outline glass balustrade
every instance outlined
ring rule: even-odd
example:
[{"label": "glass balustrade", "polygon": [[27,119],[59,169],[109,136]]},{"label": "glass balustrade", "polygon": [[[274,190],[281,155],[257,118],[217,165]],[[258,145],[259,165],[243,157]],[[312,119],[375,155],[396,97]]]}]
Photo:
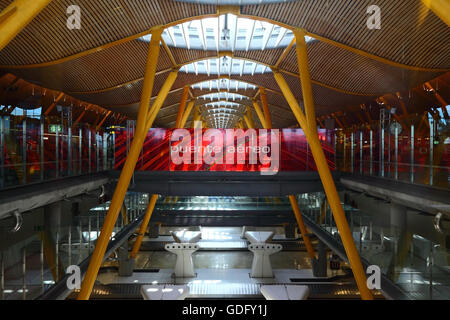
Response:
[{"label": "glass balustrade", "polygon": [[[62,214],[60,224],[55,225],[46,221],[44,210],[38,209],[34,212],[23,215],[24,221],[21,229],[16,232],[12,232],[15,222],[11,219],[0,220],[0,300],[15,300],[20,299],[29,300],[37,298],[65,275],[67,267],[71,265],[78,265],[92,254],[101,231],[106,214],[109,207],[109,201],[87,209],[72,210],[72,214]],[[145,212],[149,198],[147,194],[132,192],[128,192],[124,202],[125,206],[118,218],[113,230],[112,237]],[[108,260],[113,260],[118,258],[114,255],[106,258]]]},{"label": "glass balustrade", "polygon": [[114,163],[114,132],[108,133],[103,130],[97,131],[88,124],[79,124],[71,129],[66,122],[60,120],[50,121],[43,123],[39,118],[28,117],[24,115],[12,115],[0,117],[0,188],[5,188],[56,179],[71,176],[97,172],[113,169]]},{"label": "glass balustrade", "polygon": [[[408,225],[403,228],[390,225],[388,220],[382,224],[376,222],[376,213],[363,211],[343,203],[344,210],[358,251],[361,257],[367,260],[370,264],[379,266],[382,272],[386,275],[413,299],[450,299],[450,250],[446,246],[445,235],[427,230],[430,237],[434,239],[428,239],[422,234],[412,231],[413,228],[417,229],[417,225]],[[330,209],[326,206],[324,201],[325,197],[324,193],[298,194],[298,202],[303,214],[329,233],[334,236],[337,241],[341,242],[340,236]],[[432,226],[431,216],[429,222]]]}]

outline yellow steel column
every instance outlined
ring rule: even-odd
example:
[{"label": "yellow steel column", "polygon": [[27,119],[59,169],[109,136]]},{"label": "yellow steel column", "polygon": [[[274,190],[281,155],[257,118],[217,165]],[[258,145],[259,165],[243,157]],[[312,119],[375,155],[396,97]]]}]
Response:
[{"label": "yellow steel column", "polygon": [[[368,300],[373,298],[372,294],[367,287],[366,276],[358,253],[338,194],[320,142],[317,134],[311,134],[311,130],[308,130],[307,120],[284,78],[279,72],[274,71],[274,76],[279,86],[291,108],[297,120],[304,131],[311,149],[323,186],[339,232],[351,267],[362,298]],[[305,108],[312,108],[313,106],[305,104]]]},{"label": "yellow steel column", "polygon": [[133,172],[145,138],[148,131],[146,127],[146,120],[152,92],[160,48],[160,43],[162,28],[158,27],[153,30],[151,40],[149,45],[149,49],[140,104],[138,114],[135,135],[132,142],[129,153],[122,170],[104,222],[102,228],[100,235],[90,261],[89,266],[82,284],[80,292],[77,298],[79,300],[85,300],[89,299],[99,269],[104,257],[107,246],[119,213],[121,209]]},{"label": "yellow steel column", "polygon": [[257,114],[263,128],[267,129],[267,127],[265,119],[262,111],[256,99],[253,99],[252,102],[255,110]]},{"label": "yellow steel column", "polygon": [[81,120],[86,113],[89,109],[89,107],[90,106],[86,107],[86,109],[82,111],[82,113],[80,114],[72,125],[72,126],[74,129]]},{"label": "yellow steel column", "polygon": [[124,225],[128,225],[129,223],[127,209],[124,203],[123,203],[120,211],[122,218],[123,223]]},{"label": "yellow steel column", "polygon": [[443,21],[449,26],[450,26],[450,2],[447,0],[421,0],[424,5],[430,9]]},{"label": "yellow steel column", "polygon": [[289,199],[294,212],[295,216],[305,244],[308,253],[311,259],[315,259],[315,253],[313,248],[309,237],[307,234],[307,230],[302,218],[300,209],[299,208],[297,201],[294,195],[288,195]]},{"label": "yellow steel column", "polygon": [[[303,30],[295,29],[294,32],[296,43],[296,50],[298,65],[300,82],[301,82],[304,104],[313,104],[312,95],[312,88],[310,80],[310,74],[308,62],[306,41],[305,40],[305,34]],[[311,258],[314,259],[315,255],[308,236],[306,236],[306,230],[295,196],[291,195],[289,197],[292,206],[303,237],[307,237],[304,239],[307,250]],[[316,118],[314,108],[306,110],[307,129],[311,130],[311,134],[317,135]]]},{"label": "yellow steel column", "polygon": [[247,126],[247,128],[252,129],[254,128],[251,123],[247,115],[245,113],[243,116],[245,122]]},{"label": "yellow steel column", "polygon": [[246,109],[246,113],[249,121],[253,129],[254,128],[256,127],[254,122],[253,117],[252,110],[250,106],[247,106]]},{"label": "yellow steel column", "polygon": [[272,129],[272,123],[270,111],[268,105],[266,93],[264,88],[260,87],[259,89],[260,93],[260,97],[262,106],[264,111],[264,116],[266,124],[266,128],[268,129]]},{"label": "yellow steel column", "polygon": [[[309,68],[307,51],[307,47],[305,39],[305,34],[304,30],[299,29],[295,29],[294,33],[296,40],[296,49],[300,81],[301,83],[304,105],[314,105],[313,98],[311,81],[310,80],[310,72]],[[306,108],[305,106],[305,110],[308,127],[313,133],[317,134],[317,129],[315,112],[314,108]]]},{"label": "yellow steel column", "polygon": [[194,109],[194,112],[193,119],[192,119],[190,127],[194,129],[195,121],[197,121],[199,117],[199,108],[197,105]]},{"label": "yellow steel column", "polygon": [[[448,104],[437,91],[437,90],[434,89],[429,82],[426,82],[425,85],[427,88],[433,92],[435,97],[439,102],[441,104],[441,108],[446,119],[450,118],[446,107]],[[399,99],[399,101],[403,102]]]},{"label": "yellow steel column", "polygon": [[36,17],[52,0],[15,0],[0,13],[0,50],[1,50]]},{"label": "yellow steel column", "polygon": [[158,113],[168,94],[172,86],[176,79],[178,72],[179,68],[177,68],[170,72],[158,94],[147,116],[145,128],[147,133],[149,129],[150,129]]},{"label": "yellow steel column", "polygon": [[131,254],[131,258],[135,258],[137,254],[138,253],[149,222],[155,206],[158,196],[157,194],[153,194],[150,199],[148,204],[147,209],[139,230],[138,235],[134,244]]},{"label": "yellow steel column", "polygon": [[[158,194],[152,194],[145,214],[138,233],[138,236],[133,246],[131,254],[131,258],[135,258],[140,249],[142,241],[146,231],[154,209],[156,202],[158,198]],[[162,95],[160,99],[157,98],[152,108],[156,107],[160,108],[166,97],[175,79],[169,76],[164,84],[162,89],[161,89]],[[175,128],[184,127],[184,124],[175,124]],[[151,127],[153,121],[149,123]],[[166,198],[166,202],[167,200],[170,198]]]},{"label": "yellow steel column", "polygon": [[112,112],[113,111],[108,111],[105,116],[96,127],[96,131],[100,130],[99,129],[103,124]]},{"label": "yellow steel column", "polygon": [[64,97],[64,93],[62,91],[55,100],[50,105],[46,110],[44,113],[45,116],[48,116],[50,112],[54,109],[59,101]]},{"label": "yellow steel column", "polygon": [[195,100],[191,100],[188,104],[188,105],[185,112],[184,113],[180,124],[180,128],[184,128],[185,125],[190,114],[191,113],[195,103]]},{"label": "yellow steel column", "polygon": [[178,112],[175,125],[174,127],[177,128],[183,127],[180,125],[182,121],[183,116],[185,109],[186,104],[189,94],[189,87],[188,85],[184,87],[182,95]]}]

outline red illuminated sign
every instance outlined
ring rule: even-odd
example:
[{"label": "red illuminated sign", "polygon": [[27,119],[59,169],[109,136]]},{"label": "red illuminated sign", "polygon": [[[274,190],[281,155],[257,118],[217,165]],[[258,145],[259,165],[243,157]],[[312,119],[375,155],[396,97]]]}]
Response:
[{"label": "red illuminated sign", "polygon": [[[152,128],[148,133],[144,143],[143,149],[136,166],[136,170],[163,171],[258,171],[262,174],[275,174],[280,171],[303,171],[316,170],[315,165],[304,134],[301,129],[249,129],[245,130],[239,129],[172,129]],[[121,169],[126,158],[127,148],[127,130],[120,130],[116,135],[115,169]],[[325,130],[319,130],[319,137],[321,141],[330,167],[334,168],[334,154]]]}]

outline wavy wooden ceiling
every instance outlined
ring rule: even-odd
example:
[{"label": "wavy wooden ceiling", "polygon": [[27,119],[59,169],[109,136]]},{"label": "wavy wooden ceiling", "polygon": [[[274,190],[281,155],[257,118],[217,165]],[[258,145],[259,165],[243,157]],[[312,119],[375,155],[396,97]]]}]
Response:
[{"label": "wavy wooden ceiling", "polygon": [[[450,68],[450,36],[448,26],[425,7],[420,1],[402,0],[366,0],[356,1],[328,0],[306,0],[277,4],[240,6],[241,15],[258,19],[264,19],[290,27],[304,28],[318,39],[308,43],[308,48],[314,97],[318,116],[371,101],[382,94],[408,90],[440,75]],[[111,110],[124,113],[132,117],[136,116],[147,52],[148,43],[136,39],[155,25],[177,24],[180,20],[195,17],[213,16],[217,14],[217,6],[185,3],[168,0],[115,0],[77,1],[82,11],[82,30],[69,30],[66,26],[66,8],[74,2],[70,0],[53,0],[11,43],[0,52],[0,71],[12,73],[26,80],[54,90],[62,91],[80,100],[100,105]],[[246,81],[269,89],[268,98],[274,125],[280,127],[292,125],[295,120],[272,75],[273,74],[232,76],[231,79]],[[171,126],[177,111],[182,89],[186,85],[217,78],[213,76],[180,73],[156,121],[158,126]],[[295,45],[279,66],[294,93],[301,99],[300,80],[293,75],[298,73]],[[275,65],[284,49],[235,51],[233,57],[252,60],[266,65]],[[176,63],[180,65],[196,60],[217,56],[218,52],[170,48]],[[173,65],[166,51],[161,49],[153,93],[156,95]],[[367,6],[375,4],[382,8],[382,29],[370,31],[365,24]],[[351,47],[411,68],[396,66],[373,59],[343,48],[333,42]],[[0,11],[9,4],[11,0],[0,0]],[[191,90],[194,96],[205,94],[207,90]],[[113,44],[105,49],[89,51],[109,44]],[[121,38],[129,41],[117,43]]]}]

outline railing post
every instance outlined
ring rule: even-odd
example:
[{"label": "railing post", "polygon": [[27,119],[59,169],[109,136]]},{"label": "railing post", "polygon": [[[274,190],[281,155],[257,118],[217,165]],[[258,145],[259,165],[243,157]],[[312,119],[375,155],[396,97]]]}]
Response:
[{"label": "railing post", "polygon": [[351,173],[354,173],[354,133],[352,130],[351,135]]},{"label": "railing post", "polygon": [[363,133],[361,129],[360,134],[360,173],[362,176],[363,172]]},{"label": "railing post", "polygon": [[3,188],[5,184],[5,171],[4,164],[5,166],[4,143],[4,117],[0,117],[0,170],[1,176],[0,183],[0,187]]},{"label": "railing post", "polygon": [[68,176],[71,176],[72,172],[72,128],[70,122],[68,124],[68,145],[67,143],[68,151],[67,161],[68,169]]},{"label": "railing post", "polygon": [[45,159],[44,154],[44,131],[45,117],[42,113],[40,123],[40,181],[43,181],[44,179],[45,164],[44,163]]},{"label": "railing post", "polygon": [[373,131],[374,130],[370,129],[370,152],[369,163],[370,167],[369,171],[370,171],[369,175],[372,176],[373,174]]},{"label": "railing post", "polygon": [[80,125],[79,132],[79,147],[78,145],[79,151],[79,174],[83,173],[82,172],[82,165],[83,161],[82,154],[82,129]]},{"label": "railing post", "polygon": [[429,148],[429,183],[431,187],[433,184],[433,173],[434,153],[434,120],[431,116],[431,118],[429,118],[430,125],[430,129]]},{"label": "railing post", "polygon": [[55,175],[57,179],[59,176],[59,127],[57,124],[55,127],[55,146],[56,144],[55,151],[55,168],[56,170]]},{"label": "railing post", "polygon": [[92,139],[91,134],[91,130],[92,129],[88,128],[88,172],[91,173],[91,161],[92,163],[91,156],[91,141]]},{"label": "railing post", "polygon": [[395,166],[394,179],[397,180],[398,178],[398,128],[399,127],[395,126],[395,160]]},{"label": "railing post", "polygon": [[22,125],[22,172],[23,170],[22,179],[22,183],[25,184],[27,183],[27,123],[26,116],[27,118],[27,113],[24,109],[24,119]]},{"label": "railing post", "polygon": [[415,167],[414,161],[414,157],[415,147],[414,143],[415,137],[414,139],[415,131],[414,124],[411,124],[411,133],[410,142],[411,146],[410,161],[410,182],[413,183],[414,183],[414,165]]}]

